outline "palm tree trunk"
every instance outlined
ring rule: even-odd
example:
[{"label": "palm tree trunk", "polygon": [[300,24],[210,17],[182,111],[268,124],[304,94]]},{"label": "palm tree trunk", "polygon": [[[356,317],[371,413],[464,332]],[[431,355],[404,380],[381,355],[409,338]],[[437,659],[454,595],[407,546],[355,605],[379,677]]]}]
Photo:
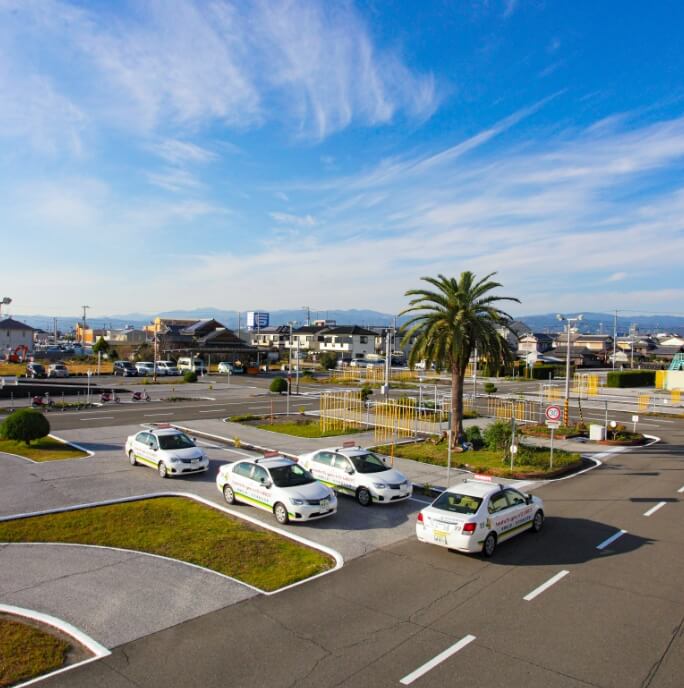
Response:
[{"label": "palm tree trunk", "polygon": [[451,442],[453,448],[460,445],[463,440],[463,375],[458,364],[452,364],[451,377]]}]

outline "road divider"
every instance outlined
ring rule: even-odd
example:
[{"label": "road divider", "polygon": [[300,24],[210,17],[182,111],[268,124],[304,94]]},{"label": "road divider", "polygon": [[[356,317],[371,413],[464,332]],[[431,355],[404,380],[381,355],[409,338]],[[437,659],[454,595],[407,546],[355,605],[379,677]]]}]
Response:
[{"label": "road divider", "polygon": [[621,530],[616,533],[605,540],[596,547],[596,549],[601,550],[605,549],[608,546],[627,533],[627,530]]},{"label": "road divider", "polygon": [[643,514],[646,518],[650,516],[666,505],[667,502],[663,501],[661,501]]},{"label": "road divider", "polygon": [[536,588],[525,596],[522,598],[526,601],[531,601],[543,592],[558,582],[567,575],[569,574],[569,570],[563,570],[557,574],[552,577],[544,583]]},{"label": "road divider", "polygon": [[477,638],[472,635],[467,635],[453,645],[406,676],[399,680],[402,685],[409,685],[441,663],[465,647]]}]

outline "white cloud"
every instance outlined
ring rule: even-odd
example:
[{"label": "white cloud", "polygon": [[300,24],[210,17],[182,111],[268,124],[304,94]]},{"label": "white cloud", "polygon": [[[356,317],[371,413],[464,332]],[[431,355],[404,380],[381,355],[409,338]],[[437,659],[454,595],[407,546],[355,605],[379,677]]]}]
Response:
[{"label": "white cloud", "polygon": [[[0,54],[4,54],[7,72],[19,75],[5,90],[0,76],[0,92],[11,96],[17,114],[8,117],[19,122],[27,115],[47,126],[51,110],[77,130],[84,118],[103,126],[117,126],[144,133],[172,127],[191,131],[216,123],[243,131],[277,119],[299,135],[319,139],[354,123],[362,125],[388,123],[400,112],[417,119],[429,117],[439,102],[432,74],[420,74],[407,67],[398,52],[379,48],[372,39],[368,27],[352,5],[301,0],[243,3],[233,0],[131,3],[128,14],[100,6],[57,0],[6,2],[0,6],[0,20],[6,28],[0,31]],[[157,151],[168,157],[200,153],[168,142]],[[27,136],[29,132],[9,127],[10,132]],[[33,59],[36,53],[45,57],[42,61]],[[33,64],[41,64],[42,72],[37,72]]]},{"label": "white cloud", "polygon": [[301,216],[280,212],[270,212],[269,215],[273,220],[279,223],[290,225],[296,227],[312,227],[316,225],[316,221],[314,217],[310,215]]},{"label": "white cloud", "polygon": [[219,157],[216,153],[205,148],[189,142],[171,139],[167,139],[149,146],[151,151],[169,163],[173,164],[196,163],[207,163],[215,160]]},{"label": "white cloud", "polygon": [[200,188],[202,185],[198,179],[192,174],[186,170],[174,168],[169,168],[161,172],[151,172],[147,173],[148,180],[153,184],[161,188],[174,192],[183,192]]},{"label": "white cloud", "polygon": [[628,276],[628,273],[624,272],[617,272],[610,275],[610,276],[606,278],[606,282],[616,282],[625,280]]}]

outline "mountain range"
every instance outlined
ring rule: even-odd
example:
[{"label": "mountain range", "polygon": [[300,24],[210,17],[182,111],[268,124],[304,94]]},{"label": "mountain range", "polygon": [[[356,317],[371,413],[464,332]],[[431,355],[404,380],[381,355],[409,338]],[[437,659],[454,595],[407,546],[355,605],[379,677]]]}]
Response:
[{"label": "mountain range", "polygon": [[[281,325],[292,321],[299,326],[306,324],[309,315],[311,323],[315,320],[334,320],[338,325],[383,326],[399,325],[407,319],[373,310],[357,309],[318,311],[308,312],[302,308],[270,311],[270,325]],[[230,329],[244,328],[246,324],[246,314],[242,312],[238,323],[238,312],[207,307],[190,310],[176,310],[163,312],[153,315],[134,312],[109,316],[89,317],[87,322],[91,326],[118,329],[128,326],[139,327],[152,321],[156,315],[166,318],[195,319],[215,318]],[[617,329],[619,334],[627,334],[632,327],[643,333],[668,332],[684,334],[684,317],[673,315],[622,315],[618,312]],[[614,326],[614,314],[606,313],[584,312],[582,321],[576,323],[580,332],[612,334]],[[517,318],[535,332],[557,332],[563,329],[563,325],[553,313],[522,316]],[[13,315],[14,318],[35,327],[49,330],[53,329],[55,319],[51,316],[37,315]],[[58,330],[63,331],[71,329],[81,318],[70,316],[56,318]]]}]

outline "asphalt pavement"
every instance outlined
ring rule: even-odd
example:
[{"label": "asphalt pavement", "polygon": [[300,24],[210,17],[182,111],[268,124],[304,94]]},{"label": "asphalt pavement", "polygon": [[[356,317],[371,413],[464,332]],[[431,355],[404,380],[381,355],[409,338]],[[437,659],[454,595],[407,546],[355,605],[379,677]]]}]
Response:
[{"label": "asphalt pavement", "polygon": [[45,682],[46,686],[271,686],[275,688],[290,686],[489,686],[657,688],[681,686],[684,673],[684,587],[680,584],[684,557],[680,491],[684,486],[684,428],[679,426],[666,434],[666,443],[614,455],[603,467],[576,478],[544,485],[537,493],[545,499],[547,520],[542,534],[521,536],[499,547],[492,560],[458,554],[408,538],[355,559],[334,574],[269,598],[257,596],[116,648],[110,657]]}]

